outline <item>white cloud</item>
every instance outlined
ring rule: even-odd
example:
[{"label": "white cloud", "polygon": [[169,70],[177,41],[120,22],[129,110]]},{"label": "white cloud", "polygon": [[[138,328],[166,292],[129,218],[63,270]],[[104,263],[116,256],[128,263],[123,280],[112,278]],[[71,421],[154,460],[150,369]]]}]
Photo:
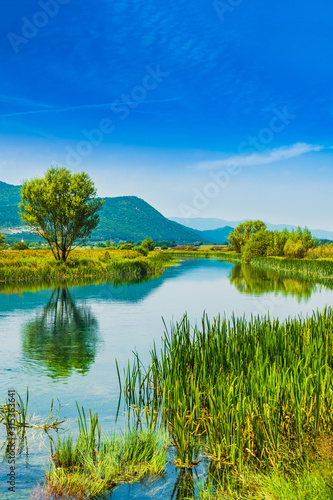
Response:
[{"label": "white cloud", "polygon": [[297,143],[291,146],[285,146],[278,148],[263,151],[263,152],[247,154],[239,154],[231,156],[221,160],[209,161],[201,162],[194,165],[197,170],[214,170],[220,168],[234,166],[244,167],[251,166],[267,165],[282,160],[294,158],[310,152],[315,152],[323,150],[323,146],[303,143]]}]

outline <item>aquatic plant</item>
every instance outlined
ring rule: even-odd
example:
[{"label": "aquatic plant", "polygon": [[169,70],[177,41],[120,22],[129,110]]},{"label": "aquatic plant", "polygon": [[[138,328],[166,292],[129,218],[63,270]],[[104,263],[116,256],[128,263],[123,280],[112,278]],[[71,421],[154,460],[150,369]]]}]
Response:
[{"label": "aquatic plant", "polygon": [[52,457],[50,468],[47,474],[47,490],[59,498],[69,496],[76,499],[94,498],[105,493],[121,482],[132,482],[139,481],[148,474],[159,475],[163,473],[167,462],[167,440],[165,435],[162,431],[154,432],[149,430],[141,431],[135,429],[129,430],[120,435],[115,434],[101,438],[101,432],[98,420],[98,415],[89,411],[88,419],[84,410],[78,408],[79,415],[78,424],[79,435],[75,445],[70,435],[63,439],[59,439]]},{"label": "aquatic plant", "polygon": [[213,460],[242,470],[249,463],[260,468],[282,464],[291,465],[302,460],[309,450],[315,448],[319,436],[328,435],[333,431],[333,312],[330,307],[321,312],[314,313],[312,317],[289,319],[282,323],[276,319],[272,320],[268,317],[253,317],[250,321],[234,317],[230,320],[218,317],[211,322],[205,315],[200,326],[192,326],[186,316],[164,333],[162,352],[157,352],[156,347],[152,348],[150,364],[144,372],[137,355],[132,368],[127,370],[121,387],[127,403],[150,407],[152,403],[162,414],[165,423],[168,427],[181,465],[194,465],[199,446]]}]

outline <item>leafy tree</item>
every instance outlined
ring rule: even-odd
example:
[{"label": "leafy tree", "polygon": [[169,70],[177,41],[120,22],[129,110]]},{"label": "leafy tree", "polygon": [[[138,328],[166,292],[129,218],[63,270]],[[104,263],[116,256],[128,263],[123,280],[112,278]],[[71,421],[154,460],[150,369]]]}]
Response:
[{"label": "leafy tree", "polygon": [[265,256],[267,255],[267,250],[272,241],[272,232],[263,230],[253,234],[251,236],[243,248],[242,255],[242,260],[245,262],[250,262],[254,257]]},{"label": "leafy tree", "polygon": [[309,249],[316,247],[317,242],[316,238],[312,237],[310,232],[306,227],[303,231],[300,227],[296,231],[292,231],[289,235],[284,247],[284,255],[291,258],[304,258]]},{"label": "leafy tree", "polygon": [[25,250],[29,248],[27,244],[26,243],[21,241],[17,241],[12,245],[12,249],[15,250]]},{"label": "leafy tree", "polygon": [[59,168],[51,167],[46,173],[44,177],[26,181],[22,185],[21,192],[20,215],[23,222],[34,228],[37,234],[46,240],[56,260],[61,260],[65,262],[76,241],[80,243],[88,237],[98,224],[99,218],[97,213],[105,201],[96,199],[96,190],[92,181],[87,174],[83,172],[76,174],[63,167]]},{"label": "leafy tree", "polygon": [[151,239],[147,238],[142,242],[141,246],[149,251],[153,251],[155,247],[154,241]]},{"label": "leafy tree", "polygon": [[266,228],[266,224],[262,221],[256,220],[254,221],[248,221],[240,224],[236,227],[234,231],[229,234],[228,240],[231,245],[236,252],[241,253],[242,249],[249,239],[250,239],[251,235],[259,231],[264,231]]}]

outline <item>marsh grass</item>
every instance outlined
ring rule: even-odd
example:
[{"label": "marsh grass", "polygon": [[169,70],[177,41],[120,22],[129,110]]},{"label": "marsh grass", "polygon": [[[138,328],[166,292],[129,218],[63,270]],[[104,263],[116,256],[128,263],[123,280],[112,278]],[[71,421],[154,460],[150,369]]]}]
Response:
[{"label": "marsh grass", "polygon": [[75,444],[70,435],[59,441],[52,456],[52,461],[47,476],[47,491],[61,498],[71,497],[79,500],[89,498],[95,498],[107,492],[121,482],[133,482],[142,480],[147,474],[156,475],[162,475],[167,462],[167,440],[165,435],[162,431],[140,430],[129,430],[121,435],[112,435],[101,438],[101,432],[98,420],[98,416],[90,411],[87,418],[84,409],[78,409],[79,413],[78,425],[79,437]]},{"label": "marsh grass", "polygon": [[234,471],[223,469],[219,474],[209,475],[206,480],[196,484],[199,500],[312,500],[332,500],[333,496],[333,469],[332,462],[324,462],[316,461],[313,465],[301,463],[296,469],[289,472],[271,469],[265,473],[246,468],[241,474]]},{"label": "marsh grass", "polygon": [[251,266],[258,268],[267,268],[282,271],[286,271],[294,273],[301,278],[307,276],[325,280],[332,280],[333,276],[333,258],[301,259],[294,259],[282,257],[258,257],[251,260]]},{"label": "marsh grass", "polygon": [[15,281],[58,280],[74,278],[100,276],[129,277],[142,277],[163,271],[172,262],[172,255],[162,252],[150,252],[146,258],[140,252],[132,250],[109,250],[73,250],[65,263],[55,260],[51,252],[47,250],[36,250],[14,251],[8,250],[0,251],[0,281],[6,282]]},{"label": "marsh grass", "polygon": [[188,466],[194,464],[199,448],[214,461],[241,471],[248,465],[263,470],[268,467],[279,467],[282,463],[290,469],[316,448],[319,436],[331,435],[333,427],[333,311],[329,308],[320,313],[314,313],[312,317],[289,319],[283,323],[266,317],[253,317],[250,321],[233,317],[230,321],[217,316],[211,323],[205,315],[200,326],[192,326],[186,316],[164,333],[162,352],[152,349],[150,365],[143,371],[137,357],[132,369],[127,370],[122,388],[127,402],[135,400],[138,406],[154,406],[155,410],[163,413],[163,420],[168,427],[179,459],[179,465]]}]

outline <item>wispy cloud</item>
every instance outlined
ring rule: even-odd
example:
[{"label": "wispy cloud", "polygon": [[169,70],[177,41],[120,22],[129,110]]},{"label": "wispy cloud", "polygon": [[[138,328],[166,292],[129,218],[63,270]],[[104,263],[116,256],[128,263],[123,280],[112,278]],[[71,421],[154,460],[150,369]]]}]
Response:
[{"label": "wispy cloud", "polygon": [[0,103],[13,105],[20,106],[38,107],[47,108],[53,108],[53,106],[51,105],[38,102],[25,98],[0,94]]},{"label": "wispy cloud", "polygon": [[130,101],[124,101],[117,103],[86,104],[82,105],[57,108],[53,107],[46,109],[33,110],[25,111],[20,111],[12,113],[1,114],[0,118],[4,118],[11,117],[27,115],[46,113],[63,112],[80,110],[101,109],[110,109],[126,105],[136,104],[159,103],[174,101],[182,99],[180,98],[176,97],[174,98],[155,100],[145,100],[140,102]]},{"label": "wispy cloud", "polygon": [[325,148],[319,145],[315,145],[303,143],[297,143],[290,146],[285,146],[264,151],[260,153],[242,154],[233,155],[221,160],[209,161],[201,162],[194,165],[197,170],[213,170],[233,165],[241,167],[247,167],[272,164],[279,161],[294,158],[310,152],[318,152]]}]

